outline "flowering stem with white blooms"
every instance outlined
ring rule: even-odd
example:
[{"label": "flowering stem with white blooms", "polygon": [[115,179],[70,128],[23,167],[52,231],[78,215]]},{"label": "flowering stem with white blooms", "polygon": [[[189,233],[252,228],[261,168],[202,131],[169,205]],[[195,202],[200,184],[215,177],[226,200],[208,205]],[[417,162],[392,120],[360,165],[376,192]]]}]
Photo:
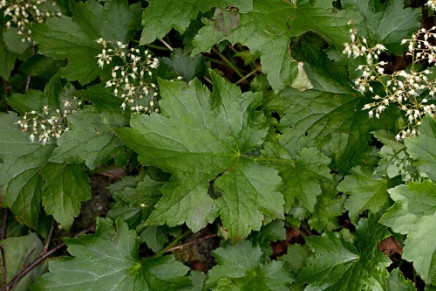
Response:
[{"label": "flowering stem with white blooms", "polygon": [[396,104],[400,110],[404,112],[407,120],[407,124],[395,137],[400,140],[410,136],[416,135],[416,126],[420,124],[423,117],[427,114],[433,117],[436,115],[436,107],[431,101],[435,99],[436,83],[434,79],[427,78],[431,72],[427,69],[420,71],[416,70],[418,64],[426,64],[431,65],[435,62],[436,52],[436,46],[432,45],[432,42],[436,41],[436,27],[427,30],[423,28],[413,34],[411,39],[403,39],[402,44],[408,43],[408,49],[406,55],[412,56],[412,62],[410,69],[397,71],[386,75],[384,67],[388,63],[379,60],[380,54],[388,50],[381,44],[369,47],[366,38],[361,38],[357,36],[357,29],[354,27],[350,29],[352,42],[344,44],[345,48],[343,53],[351,57],[356,58],[361,57],[365,58],[366,64],[358,66],[357,70],[362,71],[362,75],[354,81],[356,89],[364,93],[368,91],[372,93],[374,92],[373,84],[377,83],[381,84],[384,92],[382,96],[378,95],[373,96],[374,101],[365,105],[363,109],[368,111],[370,118],[374,117],[379,118],[381,113],[391,104]]},{"label": "flowering stem with white blooms", "polygon": [[42,112],[31,111],[25,113],[22,117],[16,124],[20,125],[21,129],[23,133],[30,132],[30,136],[29,137],[32,142],[36,141],[36,140],[45,144],[52,139],[58,139],[64,132],[68,131],[66,116],[78,110],[83,103],[76,98],[78,97],[73,97],[73,99],[64,101],[62,110],[58,109],[54,110],[47,105],[43,106]]},{"label": "flowering stem with white blooms", "polygon": [[[32,38],[31,37],[32,31],[30,28],[31,23],[43,23],[47,18],[55,16],[61,17],[60,9],[56,5],[56,1],[38,0],[0,0],[0,10],[4,9],[3,14],[6,20],[6,28],[16,27],[18,29],[17,33],[22,36],[22,42],[31,42]],[[44,4],[48,4],[43,7],[41,6]]]},{"label": "flowering stem with white blooms", "polygon": [[151,82],[152,70],[159,66],[159,60],[153,57],[147,49],[143,52],[136,48],[129,49],[126,44],[118,41],[108,41],[101,38],[96,41],[103,46],[102,52],[97,55],[97,63],[101,68],[112,63],[116,57],[121,59],[123,63],[121,66],[114,66],[111,73],[112,79],[106,82],[106,87],[113,87],[113,95],[124,100],[121,106],[123,110],[128,106],[133,113],[147,113],[153,111],[159,111],[156,100],[157,92],[157,86]]}]

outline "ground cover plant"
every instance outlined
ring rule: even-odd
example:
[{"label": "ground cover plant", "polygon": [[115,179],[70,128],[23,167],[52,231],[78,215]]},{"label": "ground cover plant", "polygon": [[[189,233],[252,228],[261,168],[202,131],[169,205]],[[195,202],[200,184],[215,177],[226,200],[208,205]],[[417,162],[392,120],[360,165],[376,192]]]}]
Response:
[{"label": "ground cover plant", "polygon": [[436,290],[436,69],[435,0],[212,0],[0,0],[0,70],[0,214],[1,290]]}]

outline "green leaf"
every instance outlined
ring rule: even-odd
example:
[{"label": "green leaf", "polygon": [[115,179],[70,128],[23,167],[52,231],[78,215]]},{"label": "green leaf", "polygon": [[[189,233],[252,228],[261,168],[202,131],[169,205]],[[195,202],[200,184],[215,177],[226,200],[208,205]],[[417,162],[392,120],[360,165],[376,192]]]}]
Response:
[{"label": "green leaf", "polygon": [[[131,129],[120,129],[116,131],[125,143],[139,154],[139,161],[144,165],[154,165],[173,175],[167,185],[162,189],[163,197],[156,205],[156,209],[148,220],[149,225],[165,224],[173,226],[185,223],[194,231],[200,230],[219,215],[231,238],[236,241],[245,237],[253,230],[259,230],[265,217],[279,218],[283,216],[283,197],[277,190],[280,183],[280,177],[274,168],[260,163],[257,158],[247,154],[261,145],[268,128],[265,124],[263,115],[255,109],[261,99],[260,93],[242,93],[237,86],[227,83],[215,73],[211,72],[215,90],[210,101],[210,92],[196,80],[187,85],[182,82],[159,81],[162,98],[160,104],[163,114],[152,114],[148,116],[132,116]],[[216,198],[208,195],[209,183],[215,188]]]},{"label": "green leaf", "polygon": [[[29,263],[36,259],[43,249],[43,245],[37,234],[32,232],[25,236],[9,237],[0,241],[0,245],[3,249],[5,256],[6,276],[6,280],[9,284],[13,278],[21,271],[23,267],[29,265]],[[42,263],[34,268],[25,276],[18,283],[13,290],[16,291],[22,291],[29,290],[29,288],[33,283],[47,268],[46,263]],[[4,285],[2,281],[0,286]]]},{"label": "green leaf", "polygon": [[8,50],[5,44],[3,37],[3,36],[0,32],[0,75],[3,79],[8,80],[13,69],[15,65],[16,57],[16,55]]},{"label": "green leaf", "polygon": [[308,249],[304,246],[297,244],[289,244],[288,246],[287,253],[284,255],[278,258],[278,259],[286,262],[289,267],[290,267],[291,271],[296,272],[300,270],[305,266],[307,258],[308,257],[310,253]]},{"label": "green leaf", "polygon": [[253,3],[253,11],[241,15],[237,27],[230,32],[219,30],[216,25],[216,20],[209,20],[193,41],[195,47],[193,54],[209,50],[213,45],[225,40],[235,43],[240,43],[248,46],[253,53],[260,53],[262,71],[267,74],[271,86],[276,91],[292,84],[297,75],[297,62],[291,57],[289,45],[290,38],[299,36],[308,31],[314,32],[322,36],[338,48],[342,49],[342,43],[348,41],[349,35],[347,23],[350,19],[360,20],[359,15],[351,11],[333,12],[332,6],[323,4],[323,1],[318,1],[314,6],[307,4],[297,6],[287,1],[277,0],[268,1],[256,0]]},{"label": "green leaf", "polygon": [[23,35],[18,34],[19,29],[15,27],[10,27],[10,28],[4,31],[3,32],[3,38],[7,48],[10,51],[18,54],[22,54],[26,52],[27,49],[31,46],[31,42],[26,41],[24,42],[22,41],[23,37]]},{"label": "green leaf", "polygon": [[33,143],[29,140],[28,135],[22,133],[18,126],[14,124],[18,119],[14,113],[0,115],[0,154],[0,193],[3,197],[5,206],[11,208],[17,220],[33,228],[37,228],[40,214],[41,180],[39,174],[40,170],[45,166],[54,148],[51,144],[44,145],[37,143]]},{"label": "green leaf", "polygon": [[289,290],[290,284],[294,281],[284,266],[283,262],[274,261],[263,264],[261,261],[262,253],[259,247],[253,247],[248,241],[243,241],[235,246],[229,246],[212,251],[218,265],[214,267],[208,272],[208,278],[206,282],[207,289],[220,290]]},{"label": "green leaf", "polygon": [[283,128],[283,134],[279,141],[294,157],[301,148],[315,146],[332,159],[331,168],[335,169],[346,170],[350,168],[357,155],[361,154],[366,147],[371,136],[370,132],[379,128],[389,128],[393,122],[392,117],[388,115],[388,119],[373,120],[368,118],[367,112],[362,111],[362,107],[368,101],[356,94],[335,94],[310,90],[302,92],[294,89],[288,89],[281,92],[278,102],[286,106],[285,116],[281,120],[279,125]]},{"label": "green leaf", "polygon": [[412,158],[416,160],[414,164],[421,172],[426,174],[432,180],[436,181],[436,120],[428,115],[423,121],[422,125],[419,128],[419,136],[415,137],[407,138],[404,142],[407,148],[407,151]]},{"label": "green leaf", "polygon": [[101,84],[98,85],[92,86],[87,87],[85,90],[81,90],[76,92],[76,96],[81,99],[91,102],[94,107],[100,112],[120,112],[121,105],[123,100],[114,96],[112,90],[108,88]]},{"label": "green leaf", "polygon": [[307,245],[313,250],[314,254],[308,258],[306,267],[304,267],[298,279],[303,282],[310,283],[308,290],[333,290],[337,291],[346,290],[369,290],[373,291],[378,290],[386,290],[386,281],[388,274],[386,268],[391,262],[384,254],[377,250],[378,242],[386,237],[388,233],[386,229],[377,223],[377,218],[373,216],[361,222],[357,229],[356,236],[356,241],[354,245],[347,242],[329,231],[318,237],[314,236],[305,238]]},{"label": "green leaf", "polygon": [[81,207],[81,202],[85,201],[91,198],[90,180],[87,173],[82,165],[52,164],[48,164],[41,170],[41,175],[45,182],[42,189],[42,203],[46,213],[52,215],[67,231],[73,223],[75,217],[79,215]]},{"label": "green leaf", "polygon": [[141,231],[140,236],[140,240],[141,242],[145,242],[147,246],[148,247],[155,253],[157,253],[161,251],[169,240],[168,235],[168,227],[164,226],[147,226]]},{"label": "green leaf", "polygon": [[182,34],[193,19],[195,19],[200,12],[206,12],[217,6],[225,10],[227,6],[232,6],[238,8],[241,13],[245,13],[252,10],[252,0],[211,0],[207,1],[199,0],[182,1],[174,0],[149,0],[149,5],[144,11],[142,17],[142,23],[144,27],[140,43],[143,44],[150,43],[155,40],[163,37],[173,28]]},{"label": "green leaf", "polygon": [[48,57],[38,54],[32,56],[24,63],[20,66],[20,70],[24,73],[28,75],[37,77],[41,78],[45,80],[49,79],[59,71],[61,67],[65,66],[67,62],[60,60],[53,60],[52,58]]},{"label": "green leaf", "polygon": [[7,98],[8,103],[14,110],[18,112],[22,115],[27,112],[29,112],[33,110],[37,112],[42,112],[43,107],[48,104],[48,99],[46,95],[42,91],[30,89],[24,94],[13,94]]},{"label": "green leaf", "polygon": [[69,130],[60,137],[57,142],[58,146],[54,151],[50,161],[56,163],[80,163],[84,162],[89,169],[94,169],[106,161],[115,157],[116,153],[123,150],[123,143],[115,136],[114,129],[127,123],[126,116],[122,112],[115,113],[105,112],[99,113],[91,107],[86,107],[84,110],[78,111],[72,114],[67,117],[69,124]]},{"label": "green leaf", "polygon": [[32,36],[39,46],[40,53],[58,60],[68,58],[68,64],[63,71],[63,77],[71,81],[77,80],[82,84],[86,84],[92,81],[100,75],[101,71],[97,64],[96,57],[101,51],[102,47],[95,41],[101,37],[107,40],[115,41],[128,42],[135,32],[139,27],[140,10],[138,5],[128,6],[127,0],[114,0],[106,1],[103,7],[98,1],[90,0],[85,3],[73,1],[70,2],[70,8],[72,12],[72,17],[63,16],[59,18],[50,18],[43,24],[37,24],[32,26]]},{"label": "green leaf", "polygon": [[345,207],[349,212],[350,219],[355,222],[360,214],[367,209],[375,213],[379,211],[388,201],[388,195],[387,190],[388,184],[388,180],[379,175],[373,174],[373,170],[370,168],[357,166],[352,169],[352,174],[345,177],[345,178],[338,186],[338,190],[346,194],[350,194],[350,196],[345,203]]},{"label": "green leaf", "polygon": [[387,52],[392,52],[402,56],[404,49],[400,46],[401,39],[410,38],[412,32],[418,30],[421,26],[420,20],[421,18],[421,9],[408,8],[404,9],[404,2],[393,0],[386,1],[372,0],[345,0],[340,2],[344,8],[349,7],[355,8],[362,15],[363,20],[358,27],[358,34],[366,37],[369,41],[371,46],[379,43],[384,45],[390,50]]},{"label": "green leaf", "polygon": [[436,185],[428,179],[421,183],[416,183],[410,182],[406,185],[401,185],[389,190],[390,197],[396,202],[382,217],[380,221],[383,224],[392,228],[395,232],[408,235],[403,250],[402,258],[412,262],[416,271],[427,284],[432,284],[436,283],[436,247],[434,242],[436,241]]},{"label": "green leaf", "polygon": [[163,58],[163,62],[167,64],[169,68],[175,71],[187,81],[191,80],[195,77],[199,78],[205,75],[207,71],[206,70],[206,66],[204,60],[204,58],[200,55],[193,57],[179,49],[175,49],[171,54],[171,58]]},{"label": "green leaf", "polygon": [[139,244],[135,231],[129,230],[127,225],[121,220],[117,220],[114,227],[111,220],[99,218],[97,222],[96,234],[82,236],[76,239],[67,239],[68,252],[74,257],[57,259],[49,262],[50,273],[43,275],[36,283],[32,289],[37,290],[118,290],[176,290],[189,284],[189,280],[183,277],[189,269],[181,263],[176,261],[173,256],[140,259],[138,255]]},{"label": "green leaf", "polygon": [[270,141],[264,144],[264,150],[262,151],[265,156],[277,158],[281,162],[274,165],[279,171],[283,181],[281,190],[284,195],[285,201],[285,211],[290,213],[296,197],[306,210],[313,212],[317,201],[317,197],[322,194],[321,184],[329,185],[333,183],[329,168],[330,160],[316,148],[304,148],[300,150],[292,164],[282,162],[293,159],[290,153],[294,149],[291,147],[284,147],[279,143]]},{"label": "green leaf", "polygon": [[391,273],[387,281],[387,290],[390,291],[415,291],[416,289],[411,281],[407,279],[405,279],[399,268],[395,268]]}]

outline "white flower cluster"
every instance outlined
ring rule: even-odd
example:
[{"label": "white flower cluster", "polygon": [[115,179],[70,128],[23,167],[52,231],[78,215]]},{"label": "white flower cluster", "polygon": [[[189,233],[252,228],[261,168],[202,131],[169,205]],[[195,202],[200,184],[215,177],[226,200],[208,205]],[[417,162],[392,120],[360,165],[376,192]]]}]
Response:
[{"label": "white flower cluster", "polygon": [[[48,4],[46,0],[0,0],[0,10],[4,9],[3,14],[6,19],[6,28],[14,27],[18,28],[17,34],[22,35],[22,42],[30,42],[32,32],[30,28],[30,23],[43,23],[47,18],[55,16],[61,16],[61,14],[56,7],[56,2],[52,1]],[[41,4],[46,4],[43,8]],[[50,6],[50,10],[46,8]]]},{"label": "white flower cluster", "polygon": [[143,52],[136,48],[129,49],[126,45],[120,42],[108,41],[101,38],[96,41],[103,46],[102,52],[97,55],[97,63],[102,68],[106,65],[111,64],[115,58],[122,60],[123,64],[114,66],[111,73],[112,79],[106,82],[106,87],[113,87],[113,94],[117,97],[123,99],[122,108],[124,111],[127,106],[135,113],[147,113],[153,111],[158,112],[159,110],[156,103],[157,89],[156,85],[151,82],[152,73],[151,69],[156,69],[159,65],[158,59],[153,57],[147,49]]},{"label": "white flower cluster", "polygon": [[30,132],[30,136],[29,137],[32,142],[36,141],[36,140],[45,144],[53,138],[58,139],[64,132],[68,131],[66,116],[78,110],[82,102],[75,97],[74,96],[72,101],[64,101],[62,111],[58,109],[54,110],[47,105],[43,107],[42,113],[34,111],[26,112],[21,119],[15,124],[19,124],[23,133]]},{"label": "white flower cluster", "polygon": [[429,0],[425,5],[427,6],[434,11],[436,11],[436,0]]},{"label": "white flower cluster", "polygon": [[396,71],[391,74],[386,74],[384,67],[389,63],[379,60],[380,54],[387,50],[381,43],[370,48],[365,38],[360,39],[357,35],[357,31],[354,27],[350,29],[352,44],[344,43],[345,48],[343,53],[355,58],[364,57],[366,64],[358,66],[357,70],[361,71],[362,75],[354,81],[357,89],[363,93],[368,91],[372,93],[374,89],[373,85],[379,83],[382,87],[384,92],[383,96],[375,95],[373,98],[375,101],[364,106],[363,110],[369,110],[369,118],[375,117],[379,118],[381,113],[391,104],[396,104],[400,110],[404,112],[409,123],[395,137],[400,140],[417,134],[416,126],[420,124],[423,117],[427,114],[433,117],[436,117],[436,106],[428,101],[434,99],[436,90],[436,80],[428,78],[430,71],[426,70],[418,71],[414,69],[421,64],[426,64],[431,65],[435,62],[436,54],[436,46],[432,45],[436,40],[436,26],[428,30],[423,28],[413,35],[411,39],[406,39],[402,41],[402,45],[408,43],[408,48],[407,55],[412,56],[412,62],[410,70],[404,70]]}]

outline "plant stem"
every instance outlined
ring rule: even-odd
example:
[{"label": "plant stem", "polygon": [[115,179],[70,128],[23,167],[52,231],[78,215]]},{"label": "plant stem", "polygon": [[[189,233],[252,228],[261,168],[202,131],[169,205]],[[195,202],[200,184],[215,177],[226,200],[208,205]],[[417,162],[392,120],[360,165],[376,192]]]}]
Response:
[{"label": "plant stem", "polygon": [[11,290],[17,285],[19,281],[31,271],[43,261],[51,255],[53,254],[65,246],[65,243],[62,243],[57,246],[49,251],[43,253],[38,257],[29,265],[25,268],[20,271],[6,286],[6,290]]},{"label": "plant stem", "polygon": [[2,240],[6,238],[8,222],[8,218],[9,212],[8,208],[6,208],[5,207],[3,216],[2,227],[0,233],[0,240]]},{"label": "plant stem", "polygon": [[[0,245],[1,259],[1,265],[2,279],[3,285],[2,290],[7,290],[6,287],[7,273],[6,268],[5,255],[3,245]],[[2,226],[0,233],[0,240],[4,240],[6,238],[8,221],[8,213],[9,209],[5,208],[3,217]]]},{"label": "plant stem", "polygon": [[167,47],[155,45],[153,44],[147,44],[145,45],[151,48],[152,48],[159,50],[168,51],[171,50],[167,48]]},{"label": "plant stem", "polygon": [[158,253],[154,256],[155,258],[160,257],[165,254],[168,250],[172,248],[180,241],[192,233],[190,230],[188,230],[182,234],[173,241],[170,243]]},{"label": "plant stem", "polygon": [[201,241],[209,239],[215,237],[217,237],[217,234],[211,234],[188,242],[178,245],[175,246],[166,250],[166,253],[175,251],[175,250],[184,248],[185,247],[190,245],[199,243]]},{"label": "plant stem", "polygon": [[222,54],[219,50],[214,47],[213,49],[216,54],[234,71],[240,78],[243,78],[244,76],[234,64]]},{"label": "plant stem", "polygon": [[168,48],[171,52],[174,51],[174,48],[170,45],[163,39],[160,39],[160,41],[163,45],[164,43],[164,46]]},{"label": "plant stem", "polygon": [[261,70],[259,68],[255,68],[255,69],[243,77],[234,84],[239,84],[244,81],[251,76],[257,72]]},{"label": "plant stem", "polygon": [[[29,76],[28,74],[25,88],[25,92],[27,92],[28,91],[30,87],[30,83],[32,78],[30,74]],[[35,46],[36,45],[32,44],[32,56],[34,56],[36,52],[35,51]]]},{"label": "plant stem", "polygon": [[1,258],[2,262],[1,266],[2,278],[2,290],[5,291],[7,290],[6,279],[7,281],[7,275],[5,259],[4,249],[2,245],[0,245]]},{"label": "plant stem", "polygon": [[219,60],[213,59],[215,58],[207,57],[205,56],[204,58],[209,61],[213,62],[217,64],[223,65],[227,65],[228,64],[224,62]]},{"label": "plant stem", "polygon": [[53,218],[51,225],[44,248],[43,247],[43,252],[47,252],[50,244],[54,229],[55,224],[55,220]]}]

